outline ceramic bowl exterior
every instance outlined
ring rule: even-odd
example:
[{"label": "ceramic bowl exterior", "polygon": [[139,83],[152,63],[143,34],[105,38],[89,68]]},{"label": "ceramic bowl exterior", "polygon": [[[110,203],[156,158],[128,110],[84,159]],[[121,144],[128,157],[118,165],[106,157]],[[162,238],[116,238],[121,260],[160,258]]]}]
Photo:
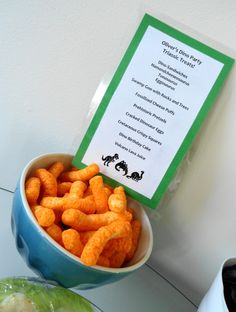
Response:
[{"label": "ceramic bowl exterior", "polygon": [[23,170],[17,185],[14,195],[12,209],[12,215],[11,222],[13,235],[14,233],[17,248],[29,267],[38,275],[49,281],[54,281],[67,288],[88,289],[93,288],[117,281],[123,278],[141,267],[147,260],[151,253],[153,242],[152,229],[148,218],[142,206],[135,204],[136,217],[141,220],[142,226],[142,232],[138,248],[133,258],[127,266],[119,269],[113,268],[107,268],[100,266],[89,267],[84,265],[79,258],[68,252],[56,242],[40,227],[35,219],[27,202],[24,189],[26,179],[31,176],[35,169],[40,168],[46,168],[56,161],[62,161],[67,169],[71,163],[73,156],[65,154],[47,154],[38,157],[29,162]]}]

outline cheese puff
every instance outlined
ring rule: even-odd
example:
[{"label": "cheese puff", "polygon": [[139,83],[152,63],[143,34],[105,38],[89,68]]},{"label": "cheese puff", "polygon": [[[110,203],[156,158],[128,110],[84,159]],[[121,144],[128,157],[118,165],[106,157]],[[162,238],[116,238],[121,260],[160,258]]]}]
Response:
[{"label": "cheese puff", "polygon": [[132,246],[132,233],[130,233],[130,235],[126,237],[122,238],[113,239],[109,241],[108,242],[104,248],[102,255],[103,255],[109,258],[113,256],[114,253],[119,252],[124,252],[125,254],[129,252]]},{"label": "cheese puff", "polygon": [[126,210],[127,208],[127,200],[125,192],[123,187],[121,186],[114,188],[113,193],[117,195],[119,195],[119,197],[123,199],[125,207]]},{"label": "cheese puff", "polygon": [[127,202],[125,198],[124,198],[122,194],[113,194],[109,196],[108,202],[109,208],[110,210],[115,212],[122,213],[127,209]]},{"label": "cheese puff", "polygon": [[126,221],[130,221],[130,215],[129,213],[125,214],[121,214],[110,211],[103,214],[90,214],[86,215],[86,214],[77,209],[68,209],[63,212],[62,217],[62,221],[64,224],[69,226],[79,231],[86,231],[97,230],[102,226],[108,225],[114,221],[119,220]]},{"label": "cheese puff", "polygon": [[67,193],[69,193],[72,183],[73,182],[61,182],[63,183],[58,183],[57,188],[57,196],[61,197],[65,195]]},{"label": "cheese puff", "polygon": [[80,170],[80,169],[74,166],[71,166],[70,172],[71,171],[76,171]]},{"label": "cheese puff", "polygon": [[56,179],[53,175],[52,173],[51,173],[47,170],[43,168],[42,168],[35,170],[35,176],[39,178],[41,182],[43,190],[43,196],[56,196],[57,194],[57,183]]},{"label": "cheese puff", "polygon": [[39,178],[35,177],[31,177],[26,181],[25,188],[25,192],[27,200],[30,206],[36,204],[40,193],[40,185],[41,183]]},{"label": "cheese puff", "polygon": [[115,249],[114,251],[114,248],[113,243],[114,239],[112,239],[108,241],[106,245],[105,245],[103,250],[101,254],[103,256],[108,258],[109,260],[112,256],[116,251]]},{"label": "cheese puff", "polygon": [[114,193],[113,192],[113,188],[108,184],[104,183],[104,187],[110,190],[110,194]]},{"label": "cheese puff", "polygon": [[54,223],[58,225],[62,224],[61,223],[61,219],[62,213],[61,211],[53,210],[55,215],[55,219]]},{"label": "cheese puff", "polygon": [[55,211],[60,211],[62,212],[68,209],[78,209],[87,214],[91,214],[95,212],[96,208],[95,203],[93,197],[93,195],[88,196],[85,198],[78,198],[67,193],[63,196],[65,197],[50,197],[52,196],[43,197],[40,203],[43,207],[46,207],[54,210]]},{"label": "cheese puff", "polygon": [[135,214],[133,208],[127,207],[127,211],[132,215],[132,219],[133,219]]},{"label": "cheese puff", "polygon": [[107,200],[108,202],[108,197],[103,185],[103,178],[100,176],[96,176],[89,180],[89,183],[93,194],[96,206],[96,212],[99,213],[103,213],[107,211],[108,211],[108,205]]},{"label": "cheese puff", "polygon": [[78,209],[82,212],[87,214],[91,214],[95,213],[96,207],[93,195],[88,196],[84,198],[79,198],[73,197],[69,195],[65,198],[63,206],[63,210],[70,209]]},{"label": "cheese puff", "polygon": [[87,187],[86,184],[81,181],[76,181],[72,183],[69,194],[76,197],[78,199],[83,197],[84,191],[85,191]]},{"label": "cheese puff", "polygon": [[86,181],[90,179],[94,176],[99,172],[99,166],[96,164],[91,164],[83,169],[75,171],[69,171],[64,173],[60,176],[60,180],[64,182],[68,181],[73,182],[78,180],[82,181]]},{"label": "cheese puff", "polygon": [[86,197],[90,195],[92,195],[92,191],[90,185],[88,185],[88,186],[84,193],[84,197]]},{"label": "cheese puff", "polygon": [[134,220],[131,222],[132,232],[132,246],[129,252],[127,253],[126,258],[125,260],[127,261],[131,260],[136,250],[138,245],[138,241],[140,236],[141,230],[141,224],[139,220]]},{"label": "cheese puff", "polygon": [[118,220],[113,222],[106,226],[103,226],[97,230],[84,247],[83,251],[81,255],[81,260],[85,265],[90,266],[95,265],[106,244],[110,239],[128,236],[132,230],[131,227],[130,222]]},{"label": "cheese puff", "polygon": [[110,190],[111,189],[105,186],[104,187],[104,191],[106,192],[107,196],[108,199],[109,197],[112,193],[112,191]]},{"label": "cheese puff", "polygon": [[61,227],[55,224],[52,224],[52,225],[46,228],[46,232],[56,241],[61,244],[62,242],[62,229],[60,228]]},{"label": "cheese puff", "polygon": [[81,181],[76,181],[72,183],[69,194],[63,198],[62,205],[59,209],[63,210],[71,208],[76,209],[78,209],[79,204],[78,202],[83,196],[84,192],[87,187],[86,184]]},{"label": "cheese puff", "polygon": [[62,185],[66,187],[66,188],[70,187],[70,192],[69,194],[65,193],[63,198],[59,197],[49,196],[42,198],[41,203],[42,206],[50,208],[57,210],[62,210],[68,209],[64,207],[63,207],[65,203],[66,206],[70,205],[66,203],[66,202],[70,196],[71,200],[71,204],[70,202],[71,207],[67,207],[70,208],[76,208],[74,209],[78,208],[73,206],[78,205],[74,203],[78,199],[83,197],[83,194],[86,188],[86,186],[83,182],[79,181],[77,181],[73,183],[69,182],[64,182],[57,185]]},{"label": "cheese puff", "polygon": [[98,259],[96,264],[102,266],[106,267],[110,267],[110,261],[107,257],[100,255]]},{"label": "cheese puff", "polygon": [[120,212],[120,213],[124,212],[127,208],[127,201],[126,196],[124,190],[125,189],[121,186],[114,188],[113,193],[109,198],[108,201],[109,208],[111,211]]},{"label": "cheese puff", "polygon": [[110,267],[115,268],[120,268],[123,264],[125,260],[126,254],[124,251],[118,251],[114,253],[111,257],[110,259],[109,257],[110,263]]},{"label": "cheese puff", "polygon": [[64,211],[63,204],[64,206],[64,201],[65,201],[64,197],[60,197],[46,196],[41,199],[40,204],[41,206],[52,209],[56,211]]},{"label": "cheese puff", "polygon": [[126,197],[126,195],[123,187],[121,186],[117,186],[119,187],[114,188],[113,193],[116,194],[121,194],[125,199]]},{"label": "cheese puff", "polygon": [[53,210],[48,208],[43,207],[39,205],[35,206],[34,209],[33,208],[34,214],[40,226],[44,227],[48,227],[54,223],[55,219],[55,215]]},{"label": "cheese puff", "polygon": [[78,203],[78,209],[82,212],[88,214],[94,214],[96,210],[96,206],[93,195],[89,195],[91,196],[88,196],[79,200]]},{"label": "cheese puff", "polygon": [[96,231],[87,231],[86,232],[82,232],[78,233],[80,234],[81,243],[82,242],[84,246],[93,235],[95,232]]},{"label": "cheese puff", "polygon": [[118,245],[116,248],[118,249],[116,250],[124,251],[125,253],[125,254],[129,252],[131,250],[132,246],[132,231],[131,231],[129,236],[128,236],[124,238],[117,239]]},{"label": "cheese puff", "polygon": [[64,166],[63,163],[58,161],[58,162],[53,163],[48,169],[49,172],[57,179],[64,170]]},{"label": "cheese puff", "polygon": [[65,249],[69,251],[73,254],[77,256],[80,256],[84,247],[80,240],[80,235],[76,230],[72,229],[67,229],[69,230],[64,230],[62,233],[62,241],[65,248]]}]

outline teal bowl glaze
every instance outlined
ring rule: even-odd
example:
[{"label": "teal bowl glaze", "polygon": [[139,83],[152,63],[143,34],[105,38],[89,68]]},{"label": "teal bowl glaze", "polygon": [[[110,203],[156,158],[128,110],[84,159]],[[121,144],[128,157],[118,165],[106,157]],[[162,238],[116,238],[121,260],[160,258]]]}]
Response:
[{"label": "teal bowl glaze", "polygon": [[148,259],[151,253],[153,244],[153,236],[151,226],[148,218],[142,206],[132,201],[130,205],[134,208],[136,216],[142,223],[142,230],[138,248],[133,258],[125,267],[119,268],[108,268],[96,265],[91,267],[85,266],[78,258],[67,251],[50,237],[38,224],[27,202],[25,194],[25,182],[28,177],[31,176],[35,169],[49,166],[56,161],[62,161],[67,169],[71,163],[73,156],[65,154],[47,154],[38,157],[29,162],[23,170],[17,185],[14,195],[13,200],[11,221],[12,231],[15,238],[17,249],[28,265],[35,273],[46,280],[53,281],[66,288],[89,289],[117,281],[121,279],[140,268]]}]

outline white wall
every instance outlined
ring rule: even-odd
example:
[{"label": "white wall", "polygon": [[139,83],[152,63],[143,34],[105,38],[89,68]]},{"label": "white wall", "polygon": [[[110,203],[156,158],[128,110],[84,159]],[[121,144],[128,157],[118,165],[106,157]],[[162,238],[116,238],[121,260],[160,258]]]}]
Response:
[{"label": "white wall", "polygon": [[[236,22],[235,18],[236,4],[235,0],[198,0],[165,1],[149,0],[147,8],[146,1],[129,0],[81,1],[77,0],[63,1],[49,0],[37,1],[21,0],[23,1],[1,0],[0,5],[0,108],[0,140],[1,144],[0,163],[0,187],[13,190],[19,173],[28,160],[39,154],[47,152],[75,152],[78,144],[92,97],[103,76],[112,72],[117,65],[145,10],[149,13],[172,21],[173,26],[178,25],[180,29],[201,40],[201,34],[208,37],[213,46],[218,47],[214,40],[226,46],[225,50],[236,58]],[[150,263],[193,301],[197,304],[208,288],[222,261],[236,253],[234,244],[236,211],[235,191],[236,169],[235,117],[236,111],[235,70],[233,70],[207,121],[190,153],[190,165],[185,168],[182,181],[177,191],[169,202],[155,213],[150,213],[155,235],[155,244]]]}]

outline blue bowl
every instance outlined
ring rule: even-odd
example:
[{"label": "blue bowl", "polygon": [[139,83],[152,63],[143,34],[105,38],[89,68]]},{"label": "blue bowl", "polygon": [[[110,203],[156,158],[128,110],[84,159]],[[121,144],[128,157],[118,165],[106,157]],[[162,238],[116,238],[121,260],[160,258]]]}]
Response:
[{"label": "blue bowl", "polygon": [[143,207],[135,202],[131,201],[129,206],[134,208],[136,217],[142,222],[142,231],[138,247],[133,258],[125,267],[119,268],[108,268],[96,265],[91,267],[85,266],[78,258],[67,251],[50,237],[38,224],[27,202],[25,194],[25,180],[38,168],[46,168],[56,161],[64,162],[65,168],[69,168],[73,157],[72,155],[62,154],[47,154],[38,157],[29,162],[23,170],[18,183],[14,194],[12,212],[11,224],[16,243],[17,248],[29,267],[38,275],[47,280],[56,282],[66,288],[89,289],[104,285],[121,279],[140,268],[148,259],[151,253],[153,244],[153,236],[151,226],[148,218]]}]

